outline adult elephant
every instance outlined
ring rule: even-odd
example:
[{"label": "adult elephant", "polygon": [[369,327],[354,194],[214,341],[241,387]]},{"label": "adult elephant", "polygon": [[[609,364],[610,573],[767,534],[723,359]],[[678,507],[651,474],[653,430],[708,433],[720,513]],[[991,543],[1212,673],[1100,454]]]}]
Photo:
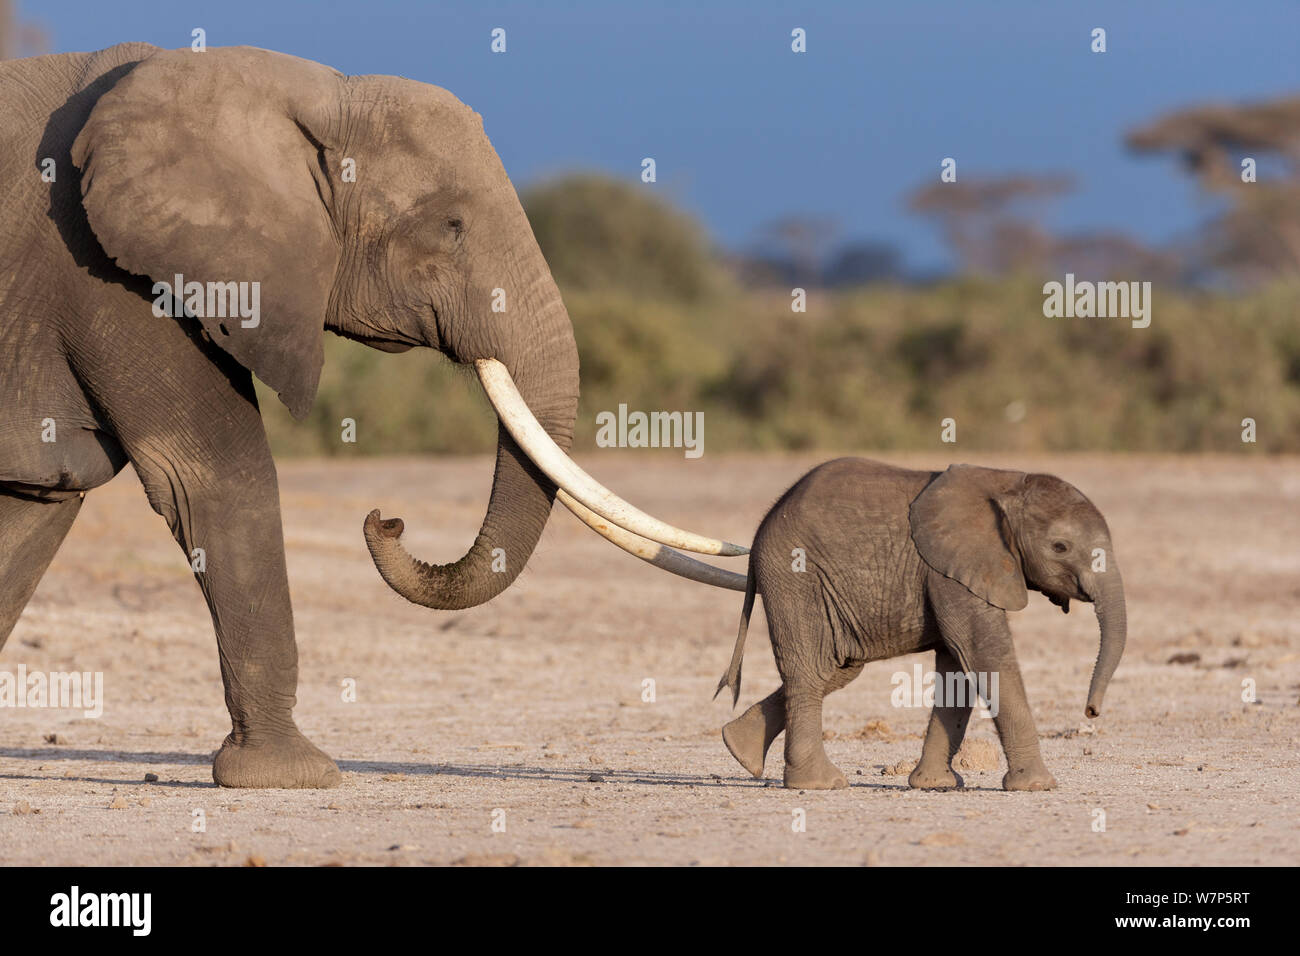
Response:
[{"label": "adult elephant", "polygon": [[83,496],[129,463],[191,562],[213,618],[232,730],[214,759],[215,782],[234,787],[327,787],[339,782],[338,768],[294,724],[297,660],[274,468],[254,394],[252,373],[270,385],[297,418],[307,414],[317,387],[325,329],[391,353],[423,345],[476,368],[501,421],[491,497],[477,540],[460,560],[441,566],[416,561],[400,545],[401,521],[369,514],[364,533],[380,575],[404,598],[432,608],[462,609],[488,601],[515,580],[539,538],[557,489],[587,522],[654,563],[735,587],[732,578],[648,540],[707,553],[740,554],[746,549],[672,528],[617,499],[568,460],[578,397],[578,359],[568,315],[512,186],[475,113],[443,89],[389,76],[347,76],[309,61],[253,48],[165,51],[139,43],[0,64],[0,168],[6,186],[0,210],[0,644],[9,633],[77,513]]}]

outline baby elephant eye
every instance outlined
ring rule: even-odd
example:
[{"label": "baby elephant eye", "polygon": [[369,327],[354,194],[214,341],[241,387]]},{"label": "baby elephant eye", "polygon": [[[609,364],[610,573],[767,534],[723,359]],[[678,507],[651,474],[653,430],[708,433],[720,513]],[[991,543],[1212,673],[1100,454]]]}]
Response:
[{"label": "baby elephant eye", "polygon": [[1052,546],[1053,550],[1058,553],[1063,553],[1069,550],[1069,544],[1063,541],[1055,541]]},{"label": "baby elephant eye", "polygon": [[447,218],[445,223],[446,227],[453,233],[456,239],[460,238],[464,230],[464,223],[462,219],[458,217]]}]

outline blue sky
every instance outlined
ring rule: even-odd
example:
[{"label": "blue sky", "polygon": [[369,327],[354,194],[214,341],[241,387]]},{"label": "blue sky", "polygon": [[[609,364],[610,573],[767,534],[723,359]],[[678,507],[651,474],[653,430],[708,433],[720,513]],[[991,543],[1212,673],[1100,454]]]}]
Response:
[{"label": "blue sky", "polygon": [[[1075,176],[1079,190],[1055,206],[1047,225],[1062,230],[1120,229],[1157,244],[1188,232],[1209,208],[1172,158],[1132,157],[1120,143],[1124,130],[1172,108],[1213,100],[1232,102],[1300,93],[1300,4],[1292,0],[1133,0],[1085,2],[1054,0],[783,2],[438,2],[434,0],[127,0],[59,0],[53,3],[19,2],[19,16],[42,25],[55,52],[96,49],[130,39],[187,47],[192,27],[204,27],[209,45],[251,44],[318,60],[346,72],[397,74],[446,87],[477,110],[516,187],[571,168],[597,169],[638,182],[642,156],[656,158],[659,190],[701,218],[717,242],[736,249],[751,243],[766,222],[792,214],[833,217],[845,238],[896,242],[911,267],[927,271],[948,264],[943,243],[933,226],[906,213],[902,198],[913,186],[937,178],[942,157],[956,157],[959,176],[1062,171]],[[1090,53],[1090,30],[1106,28],[1108,53]],[[808,53],[790,52],[790,31],[807,30]],[[507,53],[490,53],[492,28],[507,30]]]}]

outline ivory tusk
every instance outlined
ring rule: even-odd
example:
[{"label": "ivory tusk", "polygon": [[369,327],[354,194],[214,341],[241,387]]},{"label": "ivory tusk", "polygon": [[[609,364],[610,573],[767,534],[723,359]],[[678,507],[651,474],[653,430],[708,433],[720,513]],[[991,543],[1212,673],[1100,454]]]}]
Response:
[{"label": "ivory tusk", "polygon": [[641,537],[615,525],[584,506],[567,492],[560,488],[556,497],[580,520],[590,528],[622,549],[656,567],[694,581],[731,590],[744,591],[746,587],[746,576],[699,561],[665,546]]},{"label": "ivory tusk", "polygon": [[482,385],[499,418],[519,446],[529,457],[558,487],[599,516],[625,530],[668,546],[705,554],[736,556],[749,554],[748,548],[676,528],[634,507],[603,486],[574,463],[546,432],[529,409],[506,367],[496,359],[477,359],[474,364]]}]

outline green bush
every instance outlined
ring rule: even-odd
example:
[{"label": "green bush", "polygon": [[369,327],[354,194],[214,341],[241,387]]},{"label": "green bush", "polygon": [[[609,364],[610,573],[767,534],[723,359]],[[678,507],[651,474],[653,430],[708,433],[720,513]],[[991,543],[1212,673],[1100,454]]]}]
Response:
[{"label": "green bush", "polygon": [[[583,388],[576,448],[594,448],[595,413],[627,404],[630,409],[705,411],[708,450],[924,449],[937,447],[942,418],[956,419],[960,447],[973,450],[1300,451],[1300,287],[1281,286],[1244,298],[1156,289],[1150,328],[1134,329],[1123,319],[1047,319],[1042,314],[1042,292],[1035,284],[962,282],[924,290],[888,287],[811,296],[808,314],[791,313],[786,296],[739,292],[698,305],[611,292],[580,292],[565,296],[581,355]],[[263,389],[263,409],[274,448],[280,454],[469,453],[489,450],[496,438],[494,419],[471,373],[424,349],[391,356],[327,335],[326,363],[316,404],[306,422],[298,423]],[[1258,446],[1241,445],[1241,420],[1250,416],[1258,423]],[[340,442],[342,418],[357,421],[357,444]]]},{"label": "green bush", "polygon": [[711,253],[703,228],[693,219],[657,197],[654,185],[618,181],[597,174],[573,174],[531,187],[520,196],[539,245],[562,292],[611,291],[669,301],[690,302],[709,298],[726,284],[725,274]]}]

